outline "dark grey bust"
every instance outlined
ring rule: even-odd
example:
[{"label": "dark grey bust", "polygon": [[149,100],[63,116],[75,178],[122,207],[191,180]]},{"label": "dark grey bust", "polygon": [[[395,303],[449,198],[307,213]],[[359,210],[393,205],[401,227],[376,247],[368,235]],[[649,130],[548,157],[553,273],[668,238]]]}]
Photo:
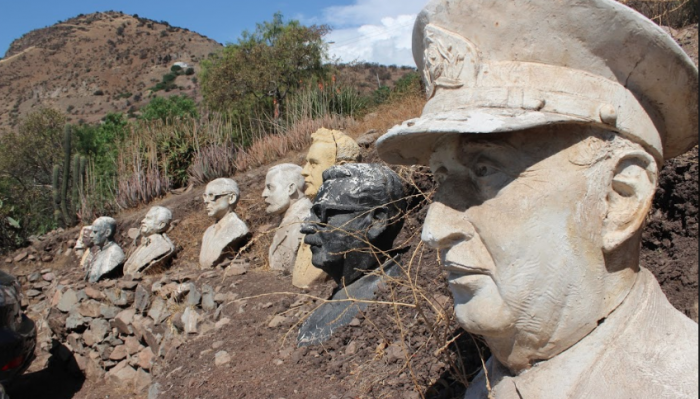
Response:
[{"label": "dark grey bust", "polygon": [[[312,264],[328,273],[338,285],[332,299],[338,300],[350,298],[361,299],[372,299],[382,281],[381,275],[398,275],[399,268],[389,256],[395,239],[401,229],[407,204],[402,183],[398,175],[387,167],[379,164],[367,164],[358,163],[334,166],[323,172],[323,182],[315,198],[310,215],[302,226],[301,231],[305,236],[304,242],[309,245],[312,253]],[[366,308],[367,304],[344,301],[326,303],[317,309],[306,321],[302,327],[298,339],[299,345],[309,345],[325,341],[335,329],[350,322],[359,310]],[[383,273],[366,275],[381,265]]]},{"label": "dark grey bust", "polygon": [[403,186],[397,174],[387,167],[379,164],[367,164],[358,163],[334,166],[323,172],[323,182],[314,201],[310,215],[302,226],[301,232],[306,235],[304,242],[309,245],[312,253],[312,264],[328,273],[339,286],[350,284],[362,276],[368,270],[375,269],[385,257],[384,253],[392,248],[393,243],[403,224],[403,215],[406,209]]}]

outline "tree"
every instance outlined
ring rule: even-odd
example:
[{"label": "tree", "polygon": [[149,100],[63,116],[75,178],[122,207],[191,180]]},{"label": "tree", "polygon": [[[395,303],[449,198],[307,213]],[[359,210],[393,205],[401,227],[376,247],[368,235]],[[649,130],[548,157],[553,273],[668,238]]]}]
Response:
[{"label": "tree", "polygon": [[168,98],[158,97],[153,98],[150,103],[143,107],[141,111],[141,119],[150,121],[159,119],[164,122],[177,118],[182,118],[189,117],[196,118],[198,115],[196,104],[193,100],[185,95],[172,96]]},{"label": "tree", "polygon": [[271,22],[258,23],[255,32],[244,31],[241,38],[234,44],[229,43],[220,52],[205,60],[200,78],[205,102],[211,109],[224,111],[247,106],[250,101],[273,110],[275,117],[279,117],[279,106],[288,94],[298,88],[306,81],[315,76],[321,77],[324,73],[323,60],[326,54],[326,45],[321,38],[331,29],[325,25],[307,27],[294,20],[284,23],[282,14],[277,12]]}]

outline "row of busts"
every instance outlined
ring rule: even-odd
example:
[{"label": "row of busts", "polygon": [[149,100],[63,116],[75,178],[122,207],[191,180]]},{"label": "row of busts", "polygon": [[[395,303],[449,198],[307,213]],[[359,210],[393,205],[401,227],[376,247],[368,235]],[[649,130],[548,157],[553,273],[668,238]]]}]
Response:
[{"label": "row of busts", "polygon": [[[268,170],[262,195],[268,214],[281,215],[281,220],[268,251],[268,261],[271,269],[291,272],[293,285],[302,289],[332,279],[339,285],[348,285],[361,277],[364,271],[376,268],[386,256],[402,224],[395,218],[405,210],[404,192],[399,177],[382,164],[360,164],[360,148],[354,140],[340,131],[322,128],[311,135],[312,141],[304,167],[289,163],[273,166]],[[109,217],[101,217],[82,230],[76,247],[79,251],[89,248],[82,256],[81,265],[86,273],[86,279],[92,282],[113,276],[123,264],[123,273],[136,277],[159,265],[166,265],[176,252],[176,247],[166,234],[171,225],[172,213],[165,207],[153,206],[143,219],[128,260],[115,240],[116,221]],[[234,212],[241,194],[237,183],[231,178],[218,178],[208,184],[203,195],[207,214],[216,222],[204,231],[199,259],[200,268],[206,269],[224,263],[234,257],[237,250],[248,241],[250,229]],[[342,223],[337,221],[351,217]]]}]

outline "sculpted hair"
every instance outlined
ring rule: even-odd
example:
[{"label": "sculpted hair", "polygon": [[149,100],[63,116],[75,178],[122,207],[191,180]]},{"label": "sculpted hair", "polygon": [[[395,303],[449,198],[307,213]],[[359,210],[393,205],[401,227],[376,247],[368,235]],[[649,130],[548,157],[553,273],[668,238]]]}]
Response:
[{"label": "sculpted hair", "polygon": [[110,217],[103,216],[98,218],[93,222],[92,226],[93,230],[96,227],[102,227],[107,228],[110,232],[108,236],[109,239],[112,240],[115,234],[117,225],[116,220]]},{"label": "sculpted hair", "polygon": [[333,144],[336,149],[336,163],[356,162],[360,162],[360,149],[358,144],[351,138],[342,132],[337,130],[332,130],[321,128],[314,132],[311,136],[313,143],[319,142]]},{"label": "sculpted hair", "polygon": [[207,184],[207,188],[218,191],[220,193],[232,193],[236,195],[236,203],[240,197],[240,193],[239,188],[237,184],[233,179],[227,178],[217,178]]},{"label": "sculpted hair", "polygon": [[[367,205],[369,209],[376,207],[383,207],[387,209],[388,214],[387,218],[388,222],[383,237],[392,237],[388,242],[393,242],[393,238],[397,235],[403,224],[403,219],[407,206],[403,185],[399,176],[392,170],[384,165],[378,164],[351,163],[331,167],[322,173],[324,183],[336,180],[345,180],[342,187],[347,187],[346,193],[359,204]],[[378,245],[381,249],[385,250],[390,248],[382,248]]]},{"label": "sculpted hair", "polygon": [[172,219],[172,213],[168,208],[161,206],[154,206],[148,211],[151,212],[155,212],[157,216],[157,221],[162,221],[166,224],[165,225],[164,229],[167,229]]},{"label": "sculpted hair", "polygon": [[304,178],[301,174],[303,168],[299,165],[288,163],[273,166],[269,168],[267,174],[271,176],[275,174],[284,174],[288,180],[296,185],[298,191],[303,194],[304,183]]}]

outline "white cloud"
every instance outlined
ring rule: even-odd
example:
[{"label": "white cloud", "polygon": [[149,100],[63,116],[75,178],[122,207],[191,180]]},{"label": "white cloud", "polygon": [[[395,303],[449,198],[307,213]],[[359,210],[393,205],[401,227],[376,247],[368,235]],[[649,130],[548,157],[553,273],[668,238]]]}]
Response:
[{"label": "white cloud", "polygon": [[334,29],[327,37],[328,42],[333,42],[329,48],[331,59],[346,63],[357,61],[362,62],[374,62],[386,65],[402,65],[415,66],[411,50],[411,40],[413,25],[417,14],[427,2],[427,0],[404,0],[400,3],[386,0],[356,0],[355,4],[347,6],[332,6],[323,10],[323,22],[331,25]]}]

